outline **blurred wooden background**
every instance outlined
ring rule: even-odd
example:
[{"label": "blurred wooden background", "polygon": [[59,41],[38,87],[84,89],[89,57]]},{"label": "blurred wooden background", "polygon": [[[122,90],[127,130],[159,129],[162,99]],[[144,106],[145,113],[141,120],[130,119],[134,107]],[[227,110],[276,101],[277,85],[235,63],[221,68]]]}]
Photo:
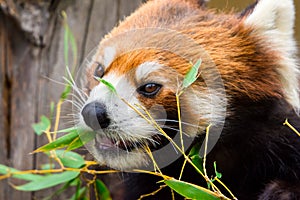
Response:
[{"label": "blurred wooden background", "polygon": [[[40,155],[28,155],[32,151],[46,142],[45,137],[37,137],[33,132],[31,124],[38,121],[41,115],[49,115],[49,106],[51,101],[57,101],[62,90],[60,86],[47,78],[53,79],[62,82],[62,76],[65,70],[63,47],[63,36],[64,32],[62,24],[61,11],[65,10],[68,16],[68,22],[75,36],[78,47],[79,64],[85,57],[98,43],[103,36],[121,19],[130,13],[141,4],[143,0],[35,0],[0,0],[0,164],[8,165],[21,170],[38,168],[46,160]],[[14,180],[0,181],[0,200],[18,200],[41,199],[51,192],[50,190],[34,193],[27,193],[15,191],[10,185],[8,181],[18,184],[19,182]],[[211,0],[209,7],[230,10],[235,7],[237,11],[242,9],[254,1],[250,0],[241,1],[237,0]],[[297,7],[297,38],[300,44],[300,1],[295,0]],[[66,199],[70,196],[63,196],[59,199]]]}]

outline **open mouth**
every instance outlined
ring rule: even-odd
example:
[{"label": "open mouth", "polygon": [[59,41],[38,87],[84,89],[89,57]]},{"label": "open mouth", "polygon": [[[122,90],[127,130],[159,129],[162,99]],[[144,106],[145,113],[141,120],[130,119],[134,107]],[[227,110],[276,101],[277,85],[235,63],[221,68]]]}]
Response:
[{"label": "open mouth", "polygon": [[129,152],[134,151],[132,150],[145,149],[147,145],[151,151],[153,151],[158,150],[164,146],[170,142],[164,137],[164,136],[156,134],[151,137],[151,139],[141,139],[138,141],[126,140],[119,138],[121,139],[114,139],[107,137],[102,137],[96,136],[95,141],[95,145],[97,149],[102,150],[123,150]]},{"label": "open mouth", "polygon": [[99,138],[96,137],[95,143],[96,147],[100,150],[115,150],[119,149],[127,151],[131,151],[135,149],[142,148],[142,142],[134,142],[126,140],[116,139],[112,139],[107,137],[103,137]]}]

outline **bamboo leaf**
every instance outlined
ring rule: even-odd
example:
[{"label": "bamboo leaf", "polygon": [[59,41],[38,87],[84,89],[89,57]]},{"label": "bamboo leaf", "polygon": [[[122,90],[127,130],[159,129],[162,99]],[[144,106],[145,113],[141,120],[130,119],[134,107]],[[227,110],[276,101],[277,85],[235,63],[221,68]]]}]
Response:
[{"label": "bamboo leaf", "polygon": [[183,87],[184,89],[188,87],[196,81],[198,76],[198,72],[201,65],[202,61],[200,58],[191,68],[187,73],[185,76],[184,80],[183,81]]},{"label": "bamboo leaf", "polygon": [[72,52],[73,56],[73,65],[71,73],[72,71],[72,75],[74,75],[74,71],[77,64],[77,56],[78,58],[77,51],[78,53],[76,41],[74,35],[69,26],[68,24],[69,33],[69,37],[68,37],[70,41],[71,45]]},{"label": "bamboo leaf", "polygon": [[99,198],[99,199],[104,200],[112,200],[111,195],[110,197],[110,193],[108,189],[105,185],[101,180],[97,179],[95,182],[96,188]]},{"label": "bamboo leaf", "polygon": [[37,123],[33,124],[32,125],[33,130],[34,130],[37,135],[41,135],[43,133],[48,129],[50,128],[51,124],[50,120],[47,117],[43,115],[41,117],[41,121]]},{"label": "bamboo leaf", "polygon": [[108,90],[112,90],[110,91],[116,94],[117,92],[115,88],[112,84],[101,78],[97,77],[95,77],[97,80],[105,85],[110,89]]},{"label": "bamboo leaf", "polygon": [[69,66],[69,61],[68,57],[69,51],[69,40],[68,35],[69,37],[69,31],[67,21],[67,15],[63,10],[62,14],[64,22],[64,41],[63,39],[64,43],[64,57],[66,66]]},{"label": "bamboo leaf", "polygon": [[48,118],[52,119],[54,113],[55,103],[52,101],[51,100],[50,107],[50,117]]},{"label": "bamboo leaf", "polygon": [[68,146],[73,141],[78,137],[79,137],[78,134],[77,130],[73,130],[73,131],[61,137],[60,137],[56,140],[41,147],[35,150],[33,153],[42,152],[47,152],[53,150],[54,150]]},{"label": "bamboo leaf", "polygon": [[220,173],[217,171],[216,162],[215,160],[214,164],[214,168],[216,176],[216,177],[220,179],[222,177],[222,173]]},{"label": "bamboo leaf", "polygon": [[203,164],[203,160],[200,156],[199,153],[201,146],[200,144],[197,144],[193,146],[189,153],[189,156],[194,165],[202,172],[204,173]]},{"label": "bamboo leaf", "polygon": [[64,166],[72,168],[79,168],[85,165],[85,161],[82,156],[74,152],[62,150],[56,150],[56,154],[63,164]]},{"label": "bamboo leaf", "polygon": [[37,180],[42,177],[42,176],[34,174],[14,174],[12,173],[20,172],[19,170],[5,166],[0,164],[0,174],[6,175],[11,173],[13,178],[29,181],[32,181]]},{"label": "bamboo leaf", "polygon": [[68,151],[70,151],[78,148],[84,145],[89,142],[95,138],[95,133],[90,131],[87,131],[79,133],[79,137],[72,141],[73,142],[69,144],[71,145],[68,145],[67,150]]},{"label": "bamboo leaf", "polygon": [[50,200],[57,199],[54,197],[56,197],[65,191],[70,187],[72,182],[75,180],[80,179],[78,178],[75,179],[66,183],[60,188],[53,193],[51,195],[44,198],[41,200]]},{"label": "bamboo leaf", "polygon": [[46,163],[48,164],[43,164],[41,167],[42,170],[47,170],[54,169],[55,168],[55,164],[53,163]]},{"label": "bamboo leaf", "polygon": [[186,198],[198,200],[220,200],[220,198],[215,194],[211,191],[205,188],[189,183],[173,179],[171,180],[165,180],[164,183],[170,187],[172,189],[178,193]]},{"label": "bamboo leaf", "polygon": [[20,186],[14,186],[15,189],[22,191],[36,191],[52,187],[60,184],[65,183],[74,179],[81,173],[79,172],[71,171],[67,171],[59,174],[52,174],[43,176],[36,180],[34,180],[30,182]]},{"label": "bamboo leaf", "polygon": [[66,133],[78,130],[77,127],[70,127],[72,128],[68,128],[56,131],[56,133]]},{"label": "bamboo leaf", "polygon": [[68,96],[71,91],[72,88],[70,84],[67,84],[64,90],[61,95],[60,99],[63,100],[65,100]]},{"label": "bamboo leaf", "polygon": [[81,189],[75,191],[77,192],[69,199],[72,200],[83,200],[85,199],[85,195],[87,191],[87,188],[86,187],[82,187],[84,188],[79,188]]}]

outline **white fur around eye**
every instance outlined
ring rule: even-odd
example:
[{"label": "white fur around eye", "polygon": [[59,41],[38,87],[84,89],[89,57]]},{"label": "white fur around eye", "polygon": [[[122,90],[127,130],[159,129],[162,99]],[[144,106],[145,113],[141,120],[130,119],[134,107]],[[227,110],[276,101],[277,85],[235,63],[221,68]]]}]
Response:
[{"label": "white fur around eye", "polygon": [[141,64],[137,67],[135,75],[136,75],[136,78],[138,82],[142,79],[147,77],[150,73],[157,71],[163,67],[164,66],[159,63],[154,61],[148,61],[150,62],[145,62]]},{"label": "white fur around eye", "polygon": [[105,67],[107,67],[111,64],[114,59],[116,55],[116,49],[113,47],[106,47],[104,50],[103,63]]}]

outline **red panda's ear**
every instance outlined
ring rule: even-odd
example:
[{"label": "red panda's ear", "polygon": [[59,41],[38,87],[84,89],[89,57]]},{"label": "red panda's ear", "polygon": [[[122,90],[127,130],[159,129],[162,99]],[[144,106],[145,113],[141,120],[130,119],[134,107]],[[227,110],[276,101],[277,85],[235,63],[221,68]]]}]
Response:
[{"label": "red panda's ear", "polygon": [[206,7],[206,5],[209,0],[196,0],[199,6],[202,7]]},{"label": "red panda's ear", "polygon": [[[198,5],[200,7],[206,7],[206,5],[209,0],[186,0],[184,1],[189,1],[194,3]],[[145,3],[149,1],[153,1],[151,0],[142,0],[143,3]]]},{"label": "red panda's ear", "polygon": [[297,83],[297,79],[299,74],[299,67],[295,58],[297,53],[296,43],[294,39],[295,8],[293,0],[259,0],[253,5],[246,9],[242,15],[242,23],[247,27],[251,27],[252,33],[263,38],[266,44],[279,53],[281,58],[281,68],[278,68],[278,72],[281,76],[283,86],[286,97],[291,104],[298,109],[300,109],[300,102],[298,94],[299,88]]},{"label": "red panda's ear", "polygon": [[247,9],[242,13],[246,25],[250,25],[261,31],[266,31],[275,30],[283,34],[283,35],[291,37],[294,33],[295,11],[293,0],[259,0]]}]

